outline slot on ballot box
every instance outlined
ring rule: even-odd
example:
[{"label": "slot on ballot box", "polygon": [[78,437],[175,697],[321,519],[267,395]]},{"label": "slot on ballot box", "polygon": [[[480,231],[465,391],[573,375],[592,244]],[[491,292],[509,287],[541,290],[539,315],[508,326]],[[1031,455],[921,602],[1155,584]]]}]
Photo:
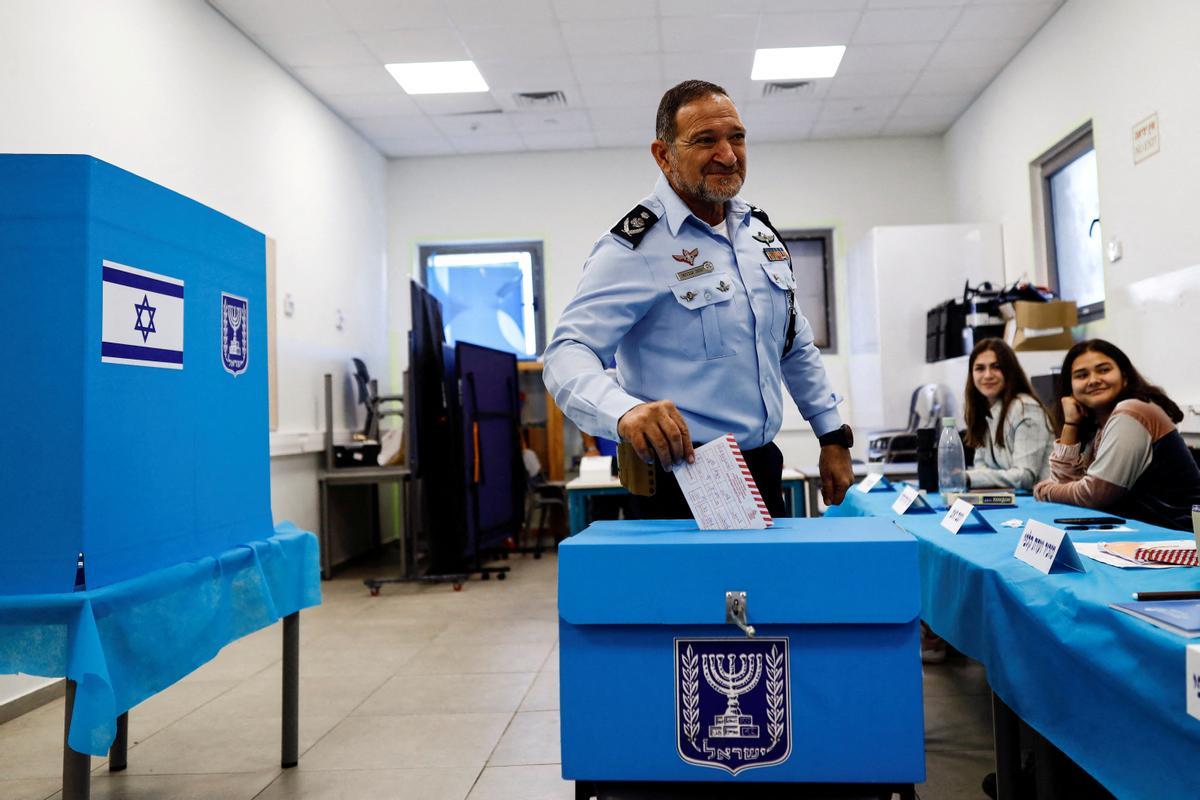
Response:
[{"label": "slot on ballot box", "polygon": [[886,520],[870,518],[781,519],[768,531],[699,531],[694,520],[598,522],[560,545],[559,573],[561,720],[563,778],[584,781],[639,781],[917,783],[924,778],[922,690],[918,640],[919,582],[916,539]]}]

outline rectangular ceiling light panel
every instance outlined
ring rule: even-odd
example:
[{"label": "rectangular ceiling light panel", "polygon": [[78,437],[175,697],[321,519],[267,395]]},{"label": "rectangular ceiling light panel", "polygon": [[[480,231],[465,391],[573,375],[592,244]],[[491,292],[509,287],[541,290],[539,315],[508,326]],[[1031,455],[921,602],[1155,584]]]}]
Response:
[{"label": "rectangular ceiling light panel", "polygon": [[473,61],[451,61],[445,62],[395,63],[384,65],[408,95],[486,92],[490,89]]},{"label": "rectangular ceiling light panel", "polygon": [[835,75],[846,49],[843,45],[833,46],[801,47],[789,48],[766,48],[756,50],[751,76],[751,80],[794,80],[828,78]]}]

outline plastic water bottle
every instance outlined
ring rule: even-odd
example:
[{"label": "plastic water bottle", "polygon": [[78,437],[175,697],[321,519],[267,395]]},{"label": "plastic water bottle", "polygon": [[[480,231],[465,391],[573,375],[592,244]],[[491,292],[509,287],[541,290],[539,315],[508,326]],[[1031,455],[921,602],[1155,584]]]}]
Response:
[{"label": "plastic water bottle", "polygon": [[942,493],[953,492],[963,492],[966,488],[965,457],[961,440],[956,428],[956,421],[954,417],[943,417],[938,446],[938,467],[939,489]]}]

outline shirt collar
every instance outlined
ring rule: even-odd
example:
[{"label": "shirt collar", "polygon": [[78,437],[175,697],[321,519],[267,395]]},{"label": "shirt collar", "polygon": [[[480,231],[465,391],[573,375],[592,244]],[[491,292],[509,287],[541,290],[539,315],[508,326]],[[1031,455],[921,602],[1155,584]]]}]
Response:
[{"label": "shirt collar", "polygon": [[[663,207],[665,219],[673,237],[677,236],[680,228],[688,217],[692,217],[702,224],[707,225],[704,221],[695,216],[687,205],[677,194],[661,171],[653,192]],[[726,204],[726,215],[734,214],[740,225],[750,212],[750,206],[738,194]]]}]

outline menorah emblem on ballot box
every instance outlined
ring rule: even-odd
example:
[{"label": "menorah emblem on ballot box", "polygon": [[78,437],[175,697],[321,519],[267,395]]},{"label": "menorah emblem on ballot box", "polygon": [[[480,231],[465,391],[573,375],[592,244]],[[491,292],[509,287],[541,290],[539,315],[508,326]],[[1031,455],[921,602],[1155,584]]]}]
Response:
[{"label": "menorah emblem on ballot box", "polygon": [[680,756],[690,763],[719,768],[735,774],[745,769],[782,763],[790,753],[790,713],[787,639],[726,638],[722,639],[676,639],[677,744]]}]

